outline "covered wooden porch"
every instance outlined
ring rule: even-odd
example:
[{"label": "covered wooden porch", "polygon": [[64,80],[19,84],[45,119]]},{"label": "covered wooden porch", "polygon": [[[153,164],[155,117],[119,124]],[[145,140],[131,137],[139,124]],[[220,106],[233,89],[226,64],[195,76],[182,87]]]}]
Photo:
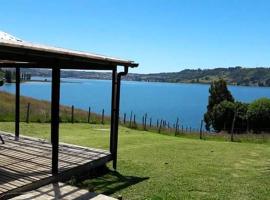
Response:
[{"label": "covered wooden porch", "polygon": [[[5,144],[0,144],[0,197],[12,195],[25,191],[34,189],[43,185],[69,177],[78,173],[82,173],[87,170],[103,165],[110,161],[113,161],[113,166],[115,170],[117,166],[118,133],[120,94],[121,77],[127,74],[129,67],[136,67],[139,65],[131,61],[88,53],[41,45],[34,44],[11,37],[6,39],[0,39],[0,67],[5,68],[15,68],[16,72],[15,133],[14,135],[7,133],[0,133],[5,140]],[[61,69],[90,70],[106,70],[112,72],[111,112],[110,147],[108,151],[78,147],[71,145],[63,144],[59,144],[59,126],[60,86]],[[32,138],[20,137],[20,68],[48,68],[52,70],[51,105],[51,141],[43,141]],[[123,67],[123,71],[118,72],[118,67]]]},{"label": "covered wooden porch", "polygon": [[112,160],[111,152],[99,149],[87,148],[66,144],[59,144],[59,157],[58,164],[59,162],[58,175],[56,176],[52,175],[51,170],[51,165],[52,153],[51,144],[47,141],[39,139],[27,137],[20,137],[20,140],[14,140],[14,136],[8,133],[0,132],[0,133],[5,141],[5,145],[0,145],[0,199],[4,199],[22,194],[26,191],[35,189],[52,182],[67,180],[73,176],[78,175],[83,172],[86,172],[103,165]]}]

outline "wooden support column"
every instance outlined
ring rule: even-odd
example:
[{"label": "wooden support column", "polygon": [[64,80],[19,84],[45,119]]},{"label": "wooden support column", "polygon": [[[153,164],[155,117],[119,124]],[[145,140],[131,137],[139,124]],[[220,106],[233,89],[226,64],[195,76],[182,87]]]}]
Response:
[{"label": "wooden support column", "polygon": [[57,67],[56,67],[52,69],[52,87],[51,92],[52,90],[51,101],[51,133],[52,153],[52,173],[53,175],[57,175],[58,173],[58,162],[59,142],[59,116],[60,96],[60,69]]},{"label": "wooden support column", "polygon": [[15,104],[15,140],[19,140],[20,130],[20,68],[18,67],[16,67],[16,87]]},{"label": "wooden support column", "polygon": [[118,134],[119,118],[120,102],[120,98],[121,80],[121,76],[123,76],[127,74],[128,72],[128,67],[125,67],[125,71],[117,74],[117,81],[115,82],[116,90],[116,96],[115,109],[116,107],[115,116],[114,130],[113,145],[113,167],[116,171],[117,165],[117,161],[118,143]]},{"label": "wooden support column", "polygon": [[117,76],[117,72],[116,68],[112,70],[112,88],[111,105],[111,119],[110,136],[110,151],[112,155],[113,153],[114,146],[113,148],[113,146],[115,126],[115,120],[116,104],[116,86]]}]

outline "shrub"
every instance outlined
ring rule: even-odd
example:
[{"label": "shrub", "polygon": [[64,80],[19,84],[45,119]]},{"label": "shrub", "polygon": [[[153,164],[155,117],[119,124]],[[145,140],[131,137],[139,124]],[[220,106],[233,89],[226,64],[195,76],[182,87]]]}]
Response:
[{"label": "shrub", "polygon": [[257,133],[261,132],[262,131],[268,131],[270,127],[270,99],[266,98],[261,98],[252,102],[248,107],[247,116],[249,123],[250,129]]}]

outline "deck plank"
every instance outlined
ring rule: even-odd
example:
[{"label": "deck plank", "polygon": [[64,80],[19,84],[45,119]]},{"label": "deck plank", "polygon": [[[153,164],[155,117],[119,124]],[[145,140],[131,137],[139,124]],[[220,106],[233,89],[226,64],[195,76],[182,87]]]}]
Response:
[{"label": "deck plank", "polygon": [[92,168],[96,165],[105,164],[112,159],[108,151],[98,149],[81,147],[67,144],[60,144],[59,149],[59,171],[60,173],[58,177],[53,177],[51,174],[51,144],[44,140],[27,137],[21,137],[19,141],[15,141],[13,135],[6,133],[2,133],[0,130],[0,134],[4,137],[5,144],[0,144],[0,199],[6,197],[12,193],[18,193],[35,189],[39,186],[50,183],[59,179],[60,180],[62,176],[66,176],[79,171],[88,169],[87,166]]}]

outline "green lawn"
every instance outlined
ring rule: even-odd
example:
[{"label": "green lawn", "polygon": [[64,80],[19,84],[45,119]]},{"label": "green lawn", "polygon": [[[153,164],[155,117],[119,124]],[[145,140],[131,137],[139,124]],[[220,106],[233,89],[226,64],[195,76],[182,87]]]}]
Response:
[{"label": "green lawn", "polygon": [[[270,148],[269,144],[236,143],[217,141],[211,141],[168,136],[159,134],[133,130],[120,127],[118,173],[111,172],[99,178],[84,181],[80,186],[87,187],[91,190],[108,194],[115,196],[122,195],[124,199],[238,199],[270,199]],[[85,146],[103,148],[108,148],[109,140],[109,126],[82,124],[61,124],[60,130],[61,141]],[[21,124],[22,133],[27,135],[45,138],[49,138],[49,134],[50,128],[49,124]],[[0,130],[13,131],[14,123],[0,123]]]}]

